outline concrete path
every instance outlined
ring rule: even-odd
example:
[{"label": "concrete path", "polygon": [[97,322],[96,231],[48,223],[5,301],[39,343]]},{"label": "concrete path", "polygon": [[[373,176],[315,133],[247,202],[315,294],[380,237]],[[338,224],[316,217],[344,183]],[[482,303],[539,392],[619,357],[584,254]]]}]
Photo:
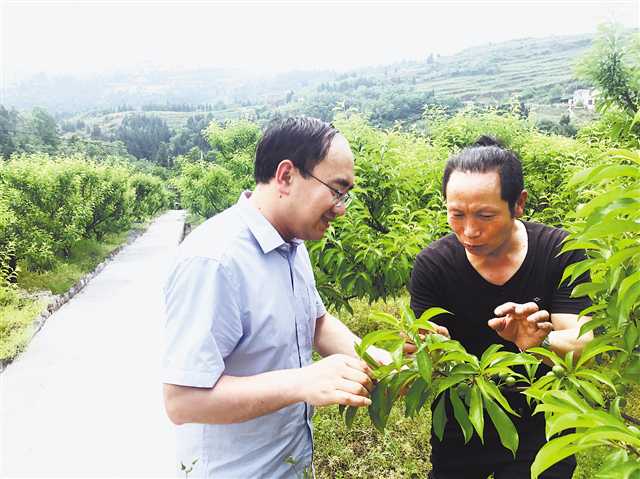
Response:
[{"label": "concrete path", "polygon": [[76,296],[49,318],[23,354],[0,375],[0,477],[169,477],[175,474],[175,442],[172,424],[165,416],[162,401],[160,374],[163,316],[161,306],[161,286],[181,235],[185,215],[179,211],[170,211],[157,219],[143,235],[123,250]]}]

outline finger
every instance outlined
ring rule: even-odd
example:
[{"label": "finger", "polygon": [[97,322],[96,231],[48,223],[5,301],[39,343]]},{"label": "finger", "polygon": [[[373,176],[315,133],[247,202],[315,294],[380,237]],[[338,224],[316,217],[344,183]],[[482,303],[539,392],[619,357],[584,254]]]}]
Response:
[{"label": "finger", "polygon": [[355,395],[367,397],[369,396],[369,390],[363,385],[357,382],[352,381],[344,379],[339,381],[337,388],[342,391]]},{"label": "finger", "polygon": [[538,311],[539,311],[539,306],[534,302],[528,302],[528,303],[517,305],[514,312],[519,315],[528,315],[526,316],[533,314]]},{"label": "finger", "polygon": [[416,352],[417,350],[417,348],[413,343],[409,342],[405,342],[403,346],[403,354],[412,354]]},{"label": "finger", "polygon": [[371,377],[373,373],[367,363],[360,359],[344,355],[344,361],[345,365],[349,367],[358,371],[361,371]]},{"label": "finger", "polygon": [[373,391],[373,382],[369,376],[359,371],[352,369],[350,369],[347,373],[342,376],[342,379],[350,381],[356,383],[360,384],[365,387],[369,391]]},{"label": "finger", "polygon": [[356,395],[351,394],[347,392],[342,391],[338,391],[338,397],[337,404],[342,404],[348,406],[363,407],[367,407],[371,405],[372,401],[367,397]]},{"label": "finger", "polygon": [[537,326],[539,330],[543,331],[548,333],[554,330],[553,324],[550,322],[540,322],[542,323],[537,323]]},{"label": "finger", "polygon": [[497,332],[501,332],[506,326],[507,323],[506,318],[494,318],[488,321],[489,328],[490,327]]},{"label": "finger", "polygon": [[545,310],[541,310],[532,314],[527,317],[527,321],[531,323],[533,323],[548,322],[550,318],[549,312]]},{"label": "finger", "polygon": [[443,326],[436,325],[438,333],[449,338],[451,337],[449,332],[447,328]]},{"label": "finger", "polygon": [[517,304],[513,302],[507,302],[495,308],[494,313],[497,316],[504,316],[508,314],[513,314],[518,304]]}]

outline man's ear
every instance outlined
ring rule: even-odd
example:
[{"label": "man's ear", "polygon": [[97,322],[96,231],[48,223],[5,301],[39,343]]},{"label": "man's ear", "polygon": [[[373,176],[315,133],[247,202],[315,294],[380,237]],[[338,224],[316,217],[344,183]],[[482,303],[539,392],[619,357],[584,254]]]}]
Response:
[{"label": "man's ear", "polygon": [[528,198],[528,194],[527,190],[522,190],[516,202],[514,210],[515,217],[521,217],[524,213],[525,206],[527,198]]},{"label": "man's ear", "polygon": [[282,195],[288,195],[290,191],[292,182],[297,171],[295,166],[291,160],[285,159],[279,163],[275,173],[275,179],[278,191]]}]

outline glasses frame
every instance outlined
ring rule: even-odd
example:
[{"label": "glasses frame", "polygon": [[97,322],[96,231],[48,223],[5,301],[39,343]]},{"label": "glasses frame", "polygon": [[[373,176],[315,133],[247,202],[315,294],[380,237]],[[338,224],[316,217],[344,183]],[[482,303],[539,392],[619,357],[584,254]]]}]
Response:
[{"label": "glasses frame", "polygon": [[329,189],[332,193],[334,199],[333,203],[335,207],[341,204],[346,208],[347,208],[353,199],[352,194],[348,191],[344,192],[344,193],[334,188],[328,184],[318,178],[309,172],[305,172],[310,176],[322,184]]}]

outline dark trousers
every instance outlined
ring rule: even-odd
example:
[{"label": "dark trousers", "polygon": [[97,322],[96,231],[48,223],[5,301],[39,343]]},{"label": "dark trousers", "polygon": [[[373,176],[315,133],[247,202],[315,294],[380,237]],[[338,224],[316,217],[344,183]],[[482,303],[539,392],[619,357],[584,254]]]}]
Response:
[{"label": "dark trousers", "polygon": [[[431,461],[433,468],[430,479],[485,479],[492,473],[495,479],[527,479],[531,477],[530,468],[539,449],[546,443],[544,415],[540,414],[532,416],[526,402],[509,398],[513,408],[521,414],[521,419],[510,416],[519,433],[519,445],[515,459],[510,451],[503,447],[489,417],[485,414],[484,446],[475,433],[471,440],[465,445],[461,429],[450,410],[442,443],[433,434],[431,439],[432,451]],[[575,456],[570,456],[544,472],[540,477],[544,479],[571,479],[576,465]]]}]

